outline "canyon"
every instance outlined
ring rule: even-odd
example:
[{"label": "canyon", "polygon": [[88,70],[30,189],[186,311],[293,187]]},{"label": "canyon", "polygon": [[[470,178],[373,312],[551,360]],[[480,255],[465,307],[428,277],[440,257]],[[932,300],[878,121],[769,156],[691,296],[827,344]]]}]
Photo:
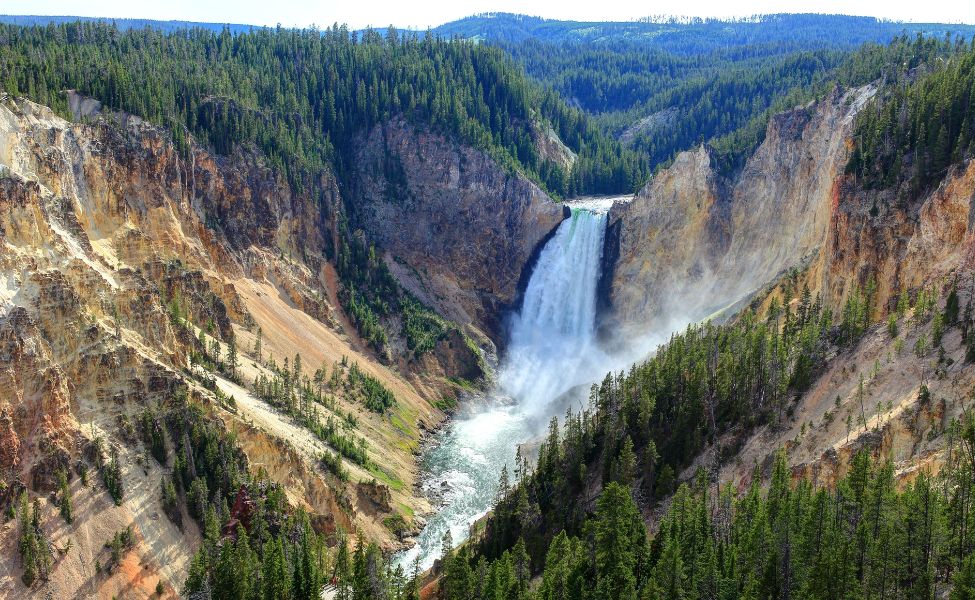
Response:
[{"label": "canyon", "polygon": [[[674,331],[707,319],[728,320],[747,307],[764,318],[774,306],[797,308],[803,288],[838,315],[851,294],[873,285],[875,320],[889,313],[903,291],[958,288],[964,302],[973,296],[975,165],[970,159],[953,166],[938,186],[902,206],[886,191],[864,190],[847,171],[854,117],[877,93],[876,85],[840,90],[771,118],[763,141],[735,176],[722,175],[707,144],[680,154],[631,199],[590,203],[556,202],[528,177],[500,164],[488,153],[403,120],[391,119],[362,134],[348,179],[325,171],[313,185],[298,191],[252,147],[222,157],[195,143],[180,152],[164,129],[73,94],[71,121],[23,98],[0,97],[0,464],[4,467],[0,504],[9,508],[24,489],[39,501],[55,557],[47,586],[26,588],[19,577],[16,519],[0,527],[0,596],[151,596],[158,585],[178,593],[202,533],[187,513],[178,525],[165,514],[158,489],[167,469],[143,452],[132,427],[144,409],[184,393],[213,412],[246,455],[250,469],[263,472],[326,534],[360,532],[391,554],[421,542],[402,562],[418,557],[430,567],[443,530],[461,534],[489,508],[495,490],[485,490],[521,442],[532,442],[567,401],[582,402],[589,384],[644,357]],[[689,480],[698,466],[714,466],[721,480],[745,490],[757,464],[767,469],[775,450],[785,446],[793,472],[827,485],[843,475],[855,450],[866,447],[891,456],[901,478],[940,466],[947,423],[966,407],[975,377],[965,362],[965,340],[951,331],[943,344],[951,366],[937,373],[925,353],[895,352],[885,328],[874,325],[856,346],[826,360],[810,388],[798,397],[786,425],[762,427],[722,446],[738,448],[729,459],[713,444],[679,478]],[[343,304],[335,257],[347,222],[353,222],[401,287],[457,327],[419,356],[396,339],[381,353],[359,336]],[[251,383],[299,354],[309,378],[319,368],[344,375],[352,363],[391,392],[396,404],[384,414],[366,410],[348,389],[336,390],[334,404],[314,410],[352,420],[368,451],[369,467],[346,460],[349,480],[336,476],[321,460],[331,445],[255,392]],[[424,457],[440,448],[456,454],[487,434],[490,458],[468,507],[429,494],[459,470],[477,470],[482,463],[421,471]],[[114,454],[120,457],[125,494],[119,504],[79,473]],[[241,356],[235,375],[207,372],[190,357],[213,346],[225,355],[232,339]],[[135,548],[111,574],[95,571],[113,534],[132,526]],[[54,500],[59,471],[78,472],[70,487],[76,515],[72,524],[57,521]],[[856,408],[870,425],[852,432],[834,414]],[[457,520],[424,530],[444,510],[464,513]],[[912,347],[924,333],[914,327],[902,342]],[[869,409],[857,398],[867,372]],[[564,147],[544,131],[549,153]]]},{"label": "canyon", "polygon": [[[99,111],[100,103],[79,97],[73,104],[84,109],[72,123],[29,101],[5,97],[0,104],[2,239],[0,450],[5,471],[1,494],[8,508],[25,488],[41,500],[42,511],[52,511],[57,472],[86,470],[95,453],[119,454],[125,494],[117,507],[95,482],[74,480],[72,494],[78,515],[70,526],[46,521],[45,529],[54,548],[55,563],[46,587],[27,590],[19,579],[16,521],[9,521],[0,533],[5,556],[0,581],[1,594],[149,596],[157,583],[178,592],[199,536],[192,518],[175,525],[163,514],[158,491],[165,468],[141,453],[132,428],[145,408],[163,405],[178,389],[209,405],[246,454],[248,462],[282,486],[292,503],[305,509],[325,532],[359,530],[391,550],[402,546],[400,535],[382,523],[394,514],[416,528],[412,515],[430,512],[428,501],[413,492],[418,468],[414,457],[424,436],[444,419],[442,400],[464,391],[457,377],[471,376],[472,349],[460,339],[448,338],[423,357],[379,356],[359,337],[339,304],[336,271],[327,249],[334,252],[342,200],[336,179],[325,173],[312,189],[296,192],[255,153],[244,150],[224,158],[193,145],[186,156],[178,152],[164,131],[128,114]],[[405,282],[489,347],[494,316],[483,307],[510,304],[518,292],[519,274],[540,241],[561,221],[563,210],[527,181],[505,173],[483,156],[436,137],[401,131],[408,141],[443,148],[478,168],[456,167],[412,199],[431,215],[448,197],[458,209],[457,191],[470,190],[466,205],[482,217],[475,223],[459,212],[447,213],[449,230],[468,242],[447,256],[428,251],[390,262],[391,267],[424,273],[431,281]],[[356,414],[357,431],[369,448],[370,470],[348,463],[353,477],[342,482],[319,463],[327,444],[246,388],[259,376],[274,376],[270,365],[300,354],[310,376],[320,365],[334,373],[350,362],[391,391],[397,403],[391,414],[379,415],[358,408],[356,399],[339,393],[331,414]],[[202,376],[190,355],[214,344],[226,356],[230,338],[241,348],[237,384],[224,375]],[[93,564],[106,561],[105,541],[131,524],[136,548],[113,574],[95,573]],[[482,210],[485,197],[505,196],[512,206],[512,213]],[[404,241],[422,235],[428,224],[414,220],[415,229],[399,228]],[[484,256],[480,247],[499,247],[497,256]]]}]

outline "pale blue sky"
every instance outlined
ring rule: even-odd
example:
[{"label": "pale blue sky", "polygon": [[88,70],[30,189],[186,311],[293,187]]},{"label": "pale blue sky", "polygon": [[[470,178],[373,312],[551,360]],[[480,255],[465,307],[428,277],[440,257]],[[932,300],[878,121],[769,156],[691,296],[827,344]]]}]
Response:
[{"label": "pale blue sky", "polygon": [[867,15],[899,20],[975,23],[975,3],[970,0],[864,0],[857,2],[846,0],[745,0],[741,1],[701,0],[683,0],[676,2],[609,0],[537,0],[530,2],[514,0],[482,0],[425,2],[417,0],[329,0],[309,1],[287,0],[159,0],[152,2],[128,0],[0,0],[0,14],[80,15],[85,16],[226,22],[265,25],[306,26],[312,24],[324,26],[337,22],[356,27],[394,25],[423,28],[477,13],[498,11],[522,13],[552,18],[586,20],[630,20],[644,16],[668,14],[687,16],[743,16],[780,12],[810,12]]}]

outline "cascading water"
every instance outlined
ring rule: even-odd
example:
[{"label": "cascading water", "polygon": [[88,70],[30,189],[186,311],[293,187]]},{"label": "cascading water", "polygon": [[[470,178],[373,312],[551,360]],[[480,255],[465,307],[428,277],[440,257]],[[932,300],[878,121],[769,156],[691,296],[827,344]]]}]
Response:
[{"label": "cascading water", "polygon": [[573,387],[592,379],[594,368],[605,363],[603,354],[594,342],[594,328],[596,313],[596,289],[600,273],[602,250],[607,216],[604,210],[576,208],[542,251],[525,293],[522,309],[513,319],[508,353],[499,374],[500,388],[504,393],[517,401],[519,409],[530,416],[546,416],[551,402]]},{"label": "cascading water", "polygon": [[517,445],[532,438],[554,410],[553,402],[573,388],[600,378],[606,370],[606,356],[595,344],[596,289],[599,277],[607,214],[613,199],[569,204],[573,215],[564,221],[542,251],[526,288],[521,311],[512,318],[509,348],[501,364],[489,408],[473,417],[454,420],[423,460],[423,490],[429,495],[442,497],[442,505],[429,519],[414,547],[398,555],[398,563],[407,570],[418,559],[421,569],[429,568],[440,555],[443,535],[449,530],[454,544],[466,539],[470,525],[486,513],[493,503],[502,467],[514,458]]}]

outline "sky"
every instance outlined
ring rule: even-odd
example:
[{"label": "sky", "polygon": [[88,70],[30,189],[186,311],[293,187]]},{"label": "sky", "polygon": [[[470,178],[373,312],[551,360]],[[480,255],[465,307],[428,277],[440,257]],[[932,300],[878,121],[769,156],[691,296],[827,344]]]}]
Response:
[{"label": "sky", "polygon": [[872,16],[894,20],[962,23],[975,23],[975,2],[968,0],[790,0],[683,0],[677,3],[664,3],[651,0],[460,0],[340,0],[299,1],[295,0],[157,0],[151,2],[127,0],[0,0],[0,14],[31,15],[61,15],[195,21],[297,27],[343,23],[355,28],[370,26],[381,27],[391,24],[401,27],[423,29],[477,13],[490,12],[512,12],[556,19],[622,21],[658,15],[729,17],[786,12],[837,13]]}]

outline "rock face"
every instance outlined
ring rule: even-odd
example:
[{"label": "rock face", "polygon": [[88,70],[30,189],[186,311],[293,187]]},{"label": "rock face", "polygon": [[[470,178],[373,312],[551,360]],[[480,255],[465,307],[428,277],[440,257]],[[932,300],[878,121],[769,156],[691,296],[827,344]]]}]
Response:
[{"label": "rock face", "polygon": [[[466,337],[454,329],[409,370],[396,371],[381,363],[358,338],[337,301],[339,284],[328,252],[338,246],[338,225],[346,206],[354,206],[370,240],[382,249],[395,275],[423,301],[474,330],[500,331],[497,316],[518,298],[519,285],[537,248],[563,217],[563,210],[526,179],[504,172],[490,157],[395,121],[377,129],[366,138],[355,175],[354,201],[345,201],[330,171],[297,193],[251,149],[219,157],[192,143],[180,153],[165,132],[132,115],[107,113],[98,102],[71,94],[70,107],[86,123],[69,123],[42,106],[0,95],[0,509],[5,509],[23,489],[41,501],[50,540],[61,548],[72,538],[73,550],[59,559],[45,588],[24,589],[16,554],[17,527],[0,528],[0,589],[18,595],[69,594],[146,596],[128,576],[137,573],[145,586],[181,587],[198,537],[193,520],[184,518],[182,531],[163,515],[158,485],[167,470],[142,460],[143,448],[131,426],[143,412],[183,389],[222,420],[252,464],[258,464],[325,533],[356,530],[392,551],[402,542],[383,522],[389,515],[429,511],[427,500],[413,496],[417,467],[414,455],[425,427],[445,417],[435,405],[449,388],[446,375],[475,379],[482,368]],[[402,486],[369,488],[375,475],[346,460],[350,481],[336,479],[319,461],[329,445],[257,397],[247,388],[258,376],[272,377],[272,366],[301,354],[305,377],[350,361],[393,393],[397,416],[370,413],[356,396],[337,390],[332,418],[353,414],[372,463]],[[77,473],[92,460],[96,437],[104,451],[118,450],[126,492],[117,507],[97,481],[85,487],[71,475],[76,517],[66,528],[51,501],[58,471]],[[89,573],[106,540],[131,524],[144,567],[97,578]],[[192,367],[190,355],[216,347],[224,357],[231,337],[238,341],[239,382]],[[232,409],[221,398],[235,397]]]},{"label": "rock face", "polygon": [[604,277],[610,280],[610,311],[606,323],[632,332],[645,325],[671,325],[658,321],[670,315],[674,309],[668,298],[690,299],[697,304],[707,302],[705,287],[728,247],[728,202],[722,199],[721,186],[713,171],[710,152],[703,147],[696,151],[681,153],[671,168],[661,172],[629,204],[614,204],[609,217],[607,243],[616,245],[604,251],[604,255],[617,256],[615,264],[604,265]]},{"label": "rock face", "polygon": [[[975,381],[975,372],[967,358],[966,342],[959,326],[947,326],[937,351],[925,355],[917,350],[918,344],[931,345],[933,317],[909,313],[900,323],[896,342],[883,324],[874,325],[861,340],[824,364],[822,374],[794,405],[794,418],[779,430],[762,429],[750,438],[734,460],[723,466],[721,477],[741,488],[751,480],[746,470],[779,448],[786,448],[795,476],[807,475],[820,485],[832,485],[843,474],[855,452],[863,449],[894,461],[897,477],[908,481],[922,472],[936,473],[944,461],[950,421],[960,419]],[[969,160],[953,166],[938,186],[916,198],[898,200],[892,191],[863,191],[849,176],[838,176],[832,196],[825,241],[809,264],[790,282],[775,282],[758,296],[760,306],[767,306],[770,298],[790,298],[783,289],[806,285],[837,313],[855,288],[863,289],[871,279],[876,287],[870,320],[882,322],[892,313],[902,290],[913,296],[922,286],[940,295],[935,312],[942,312],[950,287],[957,283],[960,305],[971,303],[975,268],[975,161]],[[868,374],[867,427],[850,433],[837,415],[855,412],[864,374]],[[897,351],[898,344],[914,350]]]},{"label": "rock face", "polygon": [[835,93],[818,103],[774,116],[770,122],[765,139],[733,182],[724,180],[716,173],[710,151],[705,147],[678,155],[673,165],[656,176],[630,203],[614,205],[610,218],[607,255],[618,257],[609,274],[606,291],[609,310],[603,327],[625,334],[665,329],[708,316],[742,299],[781,273],[808,260],[826,239],[834,188],[847,160],[847,139],[855,112],[875,93],[871,86],[843,94]]},{"label": "rock face", "polygon": [[[206,396],[184,373],[190,353],[200,348],[196,334],[175,325],[167,307],[175,306],[188,322],[211,325],[214,344],[257,324],[235,285],[242,281],[271,278],[279,290],[290,290],[295,304],[332,310],[321,302],[323,250],[336,212],[337,187],[324,175],[317,196],[296,194],[252,153],[218,158],[195,146],[183,157],[164,132],[128,115],[104,115],[85,125],[65,122],[45,107],[0,97],[0,480],[2,489],[25,489],[42,499],[49,539],[58,548],[71,539],[75,549],[58,560],[45,589],[23,590],[15,547],[17,527],[0,532],[4,560],[0,575],[0,588],[17,596],[35,594],[111,596],[129,588],[124,569],[110,577],[91,578],[89,571],[104,542],[116,531],[132,524],[149,573],[171,589],[180,587],[196,540],[193,525],[182,531],[160,514],[159,481],[164,471],[155,463],[138,466],[142,449],[130,429],[140,413],[171,396],[177,387],[186,387],[205,401]],[[120,507],[113,504],[96,480],[87,488],[75,476],[90,459],[94,439],[119,452],[126,494]],[[49,495],[62,468],[70,474],[77,513],[74,525],[59,526]],[[73,102],[94,115],[93,103]],[[285,255],[303,256],[301,263],[280,258]]]},{"label": "rock face", "polygon": [[472,325],[499,340],[501,332],[500,316],[517,302],[520,283],[539,247],[564,218],[563,209],[534,184],[499,167],[489,155],[452,142],[436,134],[422,132],[398,120],[375,127],[363,141],[356,158],[355,217],[375,243],[386,252],[386,262],[400,281],[423,301],[460,325]]},{"label": "rock face", "polygon": [[[935,358],[920,351],[896,351],[898,345],[912,349],[929,344],[933,318],[909,314],[901,322],[897,343],[880,321],[886,320],[903,290],[914,296],[921,287],[939,292],[941,311],[949,288],[956,282],[962,306],[970,300],[975,269],[975,159],[953,165],[937,186],[912,199],[890,190],[865,190],[845,171],[854,115],[875,93],[873,86],[834,95],[815,104],[778,115],[770,121],[765,140],[733,181],[722,180],[714,171],[712,156],[705,147],[679,155],[672,166],[658,174],[630,204],[617,204],[611,212],[604,286],[607,332],[630,336],[671,329],[748,301],[761,313],[772,303],[796,305],[803,285],[833,311],[835,321],[851,293],[873,282],[872,325],[861,339],[824,360],[816,380],[789,408],[791,417],[777,427],[762,427],[741,444],[734,442],[736,459],[722,462],[719,478],[743,491],[749,484],[756,464],[769,464],[775,451],[785,448],[795,476],[808,475],[821,486],[834,484],[859,448],[893,459],[898,477],[909,480],[922,470],[938,471],[945,445],[946,424],[963,412],[975,375],[966,358],[966,344],[958,327],[948,326]],[[681,475],[691,479],[698,467],[716,464],[716,449],[710,448]],[[840,414],[863,412],[867,425],[850,433]],[[856,405],[866,375],[869,401],[866,407]],[[923,382],[929,401],[920,401]]]},{"label": "rock face", "polygon": [[871,277],[876,285],[876,297],[872,307],[874,319],[883,316],[894,305],[900,292],[931,284],[941,287],[947,275],[969,271],[975,259],[975,238],[973,232],[975,209],[975,161],[969,160],[950,169],[938,187],[921,197],[907,203],[898,202],[891,191],[863,191],[847,178],[838,183],[833,200],[827,240],[809,278],[811,288],[817,290],[834,305],[839,306],[856,287],[863,288]]}]

